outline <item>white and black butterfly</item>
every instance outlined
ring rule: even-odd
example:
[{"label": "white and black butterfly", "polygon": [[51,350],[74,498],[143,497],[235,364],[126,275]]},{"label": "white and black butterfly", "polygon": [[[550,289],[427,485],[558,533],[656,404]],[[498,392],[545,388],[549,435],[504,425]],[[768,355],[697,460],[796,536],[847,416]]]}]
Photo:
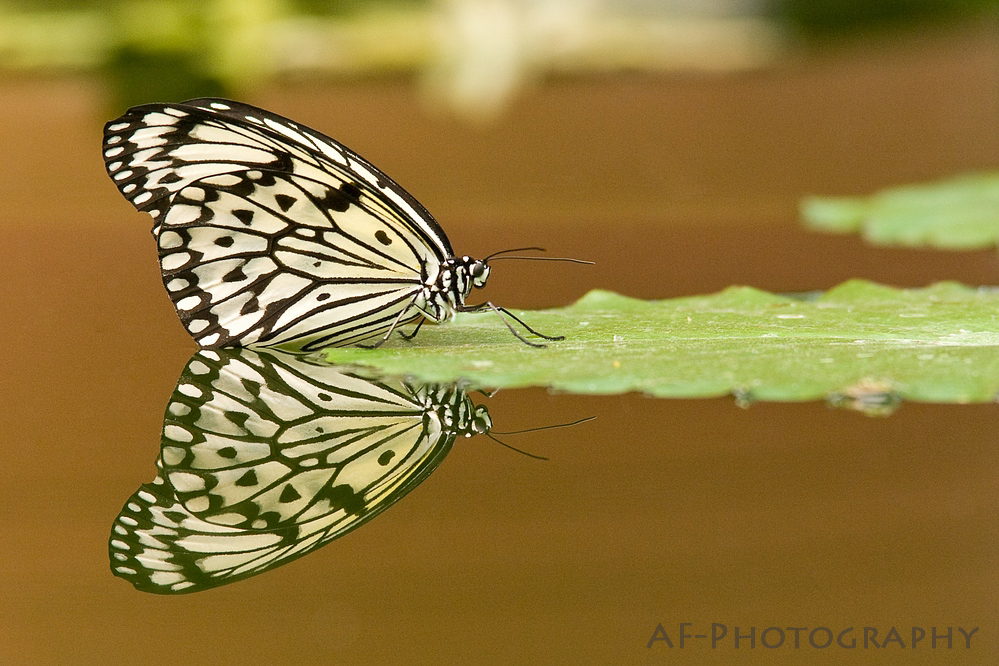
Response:
[{"label": "white and black butterfly", "polygon": [[141,590],[166,594],[196,592],[256,575],[311,552],[374,518],[425,480],[447,455],[456,437],[488,433],[492,424],[485,406],[473,404],[464,391],[454,387],[411,384],[401,380],[372,380],[340,367],[315,364],[301,357],[271,355],[247,350],[203,350],[195,354],[183,372],[165,414],[157,478],[131,495],[113,525],[108,545],[112,571]]},{"label": "white and black butterfly", "polygon": [[457,312],[496,310],[516,337],[533,346],[504,316],[517,320],[530,334],[552,341],[563,337],[540,334],[503,308],[489,303],[465,305],[472,288],[484,286],[496,253],[482,260],[455,256],[444,231],[425,208],[384,173],[341,144],[309,128],[259,108],[227,100],[205,98],[178,104],[152,104],[135,107],[104,127],[103,153],[107,170],[119,190],[135,207],[152,215],[164,283],[185,327],[201,347],[272,346],[305,351],[350,344],[380,336],[379,344],[401,325],[419,319],[414,335],[424,321],[442,322]]}]

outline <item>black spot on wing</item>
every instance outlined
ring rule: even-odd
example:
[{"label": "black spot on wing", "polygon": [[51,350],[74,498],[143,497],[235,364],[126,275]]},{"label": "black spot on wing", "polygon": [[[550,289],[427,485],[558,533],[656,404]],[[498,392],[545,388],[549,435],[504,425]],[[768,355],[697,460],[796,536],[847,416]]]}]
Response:
[{"label": "black spot on wing", "polygon": [[252,223],[254,215],[254,211],[250,210],[242,209],[232,209],[232,215],[245,225],[249,227]]},{"label": "black spot on wing", "polygon": [[375,234],[375,238],[382,244],[387,246],[391,244],[392,240],[384,230],[379,229]]},{"label": "black spot on wing", "polygon": [[236,486],[247,487],[258,485],[259,482],[254,470],[251,469],[234,482]]},{"label": "black spot on wing", "polygon": [[353,205],[357,204],[361,195],[361,191],[356,184],[349,182],[343,182],[339,188],[331,188],[327,191],[325,196],[317,202],[321,208],[337,212],[345,212]]},{"label": "black spot on wing", "polygon": [[238,266],[227,273],[222,277],[223,282],[241,282],[247,280],[248,277],[243,270],[243,266]]},{"label": "black spot on wing", "polygon": [[240,411],[226,411],[225,414],[226,419],[245,430],[245,425],[249,418],[249,413]]},{"label": "black spot on wing", "polygon": [[328,499],[333,510],[341,509],[345,510],[348,514],[359,515],[366,511],[366,506],[363,496],[355,492],[348,484],[341,484],[324,491],[316,494],[317,499]]},{"label": "black spot on wing", "polygon": [[240,310],[240,314],[244,316],[255,312],[260,309],[260,304],[256,296],[253,296],[244,303]]},{"label": "black spot on wing", "polygon": [[259,382],[248,378],[244,378],[239,382],[244,390],[256,398],[259,398],[262,388],[262,384]]},{"label": "black spot on wing", "polygon": [[289,195],[283,194],[278,194],[274,197],[276,202],[283,212],[287,212],[295,203],[298,200],[294,197]]},{"label": "black spot on wing", "polygon": [[301,498],[300,494],[291,484],[287,484],[283,490],[279,498],[279,502],[283,503],[287,503],[295,501]]}]

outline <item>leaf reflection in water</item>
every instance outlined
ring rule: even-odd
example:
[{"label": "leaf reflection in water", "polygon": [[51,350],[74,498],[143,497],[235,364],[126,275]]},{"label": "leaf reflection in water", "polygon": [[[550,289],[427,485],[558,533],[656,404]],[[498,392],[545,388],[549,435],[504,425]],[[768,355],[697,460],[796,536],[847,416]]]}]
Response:
[{"label": "leaf reflection in water", "polygon": [[166,594],[200,591],[256,575],[309,553],[371,520],[425,480],[447,455],[456,437],[487,433],[492,424],[485,406],[475,405],[459,387],[366,378],[354,370],[287,355],[238,350],[196,352],[185,368],[166,410],[156,480],[143,486],[127,500],[111,531],[109,550],[112,572],[143,591]]}]

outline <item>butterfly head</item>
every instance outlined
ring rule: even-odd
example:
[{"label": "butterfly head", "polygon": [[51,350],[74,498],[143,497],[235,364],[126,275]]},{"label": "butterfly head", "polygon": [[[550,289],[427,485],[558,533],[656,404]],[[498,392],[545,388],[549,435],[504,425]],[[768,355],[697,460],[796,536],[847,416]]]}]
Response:
[{"label": "butterfly head", "polygon": [[450,258],[442,263],[439,270],[432,283],[427,285],[427,292],[423,298],[424,305],[419,302],[415,305],[434,321],[440,321],[462,306],[473,288],[480,288],[485,286],[490,270],[487,262],[466,256]]},{"label": "butterfly head", "polygon": [[481,288],[485,286],[491,269],[486,260],[479,260],[466,256],[456,257],[452,260],[453,264],[450,268],[453,274],[456,290],[463,298],[469,294],[473,288]]},{"label": "butterfly head", "polygon": [[427,408],[434,411],[443,427],[458,437],[469,437],[488,433],[492,428],[492,420],[485,405],[475,405],[465,391],[458,386],[436,385],[427,385],[423,390],[418,392]]},{"label": "butterfly head", "polygon": [[475,405],[465,396],[464,403],[454,424],[455,435],[467,438],[483,434],[488,434],[492,428],[492,420],[485,405]]}]

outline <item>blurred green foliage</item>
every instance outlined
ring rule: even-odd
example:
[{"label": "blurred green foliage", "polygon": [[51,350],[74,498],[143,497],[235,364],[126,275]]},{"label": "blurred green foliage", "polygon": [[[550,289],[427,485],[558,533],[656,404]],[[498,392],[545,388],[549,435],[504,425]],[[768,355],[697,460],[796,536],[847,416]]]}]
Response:
[{"label": "blurred green foliage", "polygon": [[937,182],[889,188],[869,196],[855,197],[809,197],[801,202],[801,212],[806,225],[813,229],[834,233],[862,233],[865,239],[874,244],[945,249],[975,249],[999,246],[999,173],[987,172],[960,176]]},{"label": "blurred green foliage", "polygon": [[316,16],[347,16],[370,10],[374,6],[385,8],[402,8],[407,9],[427,7],[435,0],[295,0],[291,3],[296,12]]},{"label": "blurred green foliage", "polygon": [[999,0],[774,0],[774,10],[777,15],[799,28],[804,33],[819,36],[887,28],[920,21],[944,21],[976,14],[999,7]]},{"label": "blurred green foliage", "polygon": [[206,73],[203,67],[198,64],[199,54],[166,51],[158,52],[147,52],[129,45],[116,50],[104,69],[113,88],[115,111],[128,107],[149,102],[177,102],[204,96],[226,96],[230,92],[223,81]]},{"label": "blurred green foliage", "polygon": [[[118,2],[105,2],[107,23],[114,36],[103,70],[112,91],[115,111],[141,103],[179,101],[201,96],[223,96],[230,94],[239,77],[223,71],[219,64],[219,47],[225,40],[221,36],[232,30],[220,16],[228,3],[224,0],[201,2],[194,0],[131,0]],[[275,4],[266,0],[247,0],[247,6]],[[255,66],[251,59],[247,66]]]}]

